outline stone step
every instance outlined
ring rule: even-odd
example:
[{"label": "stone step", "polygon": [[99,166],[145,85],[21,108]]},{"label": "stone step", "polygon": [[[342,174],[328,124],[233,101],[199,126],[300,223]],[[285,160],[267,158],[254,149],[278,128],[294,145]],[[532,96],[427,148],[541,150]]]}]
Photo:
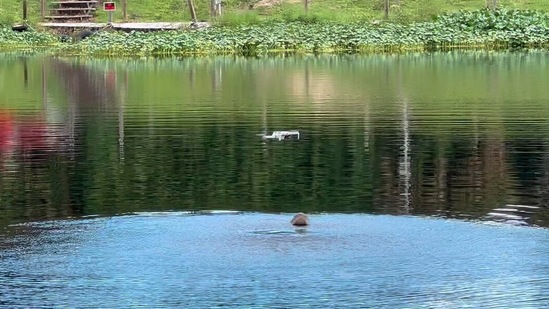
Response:
[{"label": "stone step", "polygon": [[43,18],[50,19],[76,19],[91,18],[94,16],[90,15],[59,15],[53,16],[46,16]]}]

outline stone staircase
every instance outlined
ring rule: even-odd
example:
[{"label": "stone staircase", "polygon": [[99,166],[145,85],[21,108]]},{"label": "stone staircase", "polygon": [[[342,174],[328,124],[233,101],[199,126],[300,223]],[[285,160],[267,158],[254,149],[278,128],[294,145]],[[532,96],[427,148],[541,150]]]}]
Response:
[{"label": "stone staircase", "polygon": [[50,15],[43,17],[47,20],[54,22],[88,22],[92,21],[96,14],[97,7],[100,1],[84,0],[56,0],[50,2]]}]

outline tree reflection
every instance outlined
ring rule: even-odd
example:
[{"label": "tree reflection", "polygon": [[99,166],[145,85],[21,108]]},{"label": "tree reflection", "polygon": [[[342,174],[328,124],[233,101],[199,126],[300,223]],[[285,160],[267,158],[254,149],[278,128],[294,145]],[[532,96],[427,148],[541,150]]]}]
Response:
[{"label": "tree reflection", "polygon": [[[141,62],[100,60],[56,59],[44,60],[37,71],[29,61],[28,86],[31,90],[36,80],[33,74],[41,71],[42,106],[27,113],[5,109],[0,114],[0,141],[2,210],[9,214],[5,218],[52,218],[69,215],[96,214],[115,214],[147,210],[200,209],[233,209],[273,212],[319,211],[441,215],[449,217],[482,218],[510,205],[538,206],[523,216],[527,222],[546,224],[547,145],[534,138],[524,139],[524,128],[539,135],[548,129],[543,122],[518,123],[509,115],[500,92],[505,90],[504,81],[492,71],[486,70],[475,97],[482,97],[482,104],[471,104],[470,92],[478,89],[468,84],[458,107],[444,103],[455,75],[469,83],[471,70],[483,65],[483,59],[474,57],[455,66],[448,57],[443,57],[444,71],[423,58],[381,56],[373,58],[328,58],[244,60],[240,59],[220,59]],[[258,127],[276,129],[299,129],[303,136],[299,141],[266,143],[257,137]],[[427,80],[433,86],[423,93],[418,76]],[[507,74],[503,67],[495,67],[495,72]],[[489,100],[483,97],[492,88]]]}]

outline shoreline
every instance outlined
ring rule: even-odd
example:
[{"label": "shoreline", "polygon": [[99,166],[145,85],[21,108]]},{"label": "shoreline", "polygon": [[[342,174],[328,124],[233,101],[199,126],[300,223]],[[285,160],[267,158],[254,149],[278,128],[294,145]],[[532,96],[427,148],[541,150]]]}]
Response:
[{"label": "shoreline", "polygon": [[0,51],[37,50],[66,56],[160,56],[203,55],[220,55],[227,54],[255,56],[271,53],[354,54],[382,53],[423,52],[467,50],[501,51],[506,50],[549,50],[549,14],[542,12],[511,10],[460,12],[438,16],[435,21],[406,24],[361,22],[344,24],[321,22],[293,22],[289,23],[277,22],[264,22],[259,24],[230,26],[216,25],[198,30],[181,30],[148,32],[132,31],[128,32],[108,30],[96,32],[85,39],[78,39],[65,36],[61,37],[46,31],[14,32],[6,28],[0,28]]}]

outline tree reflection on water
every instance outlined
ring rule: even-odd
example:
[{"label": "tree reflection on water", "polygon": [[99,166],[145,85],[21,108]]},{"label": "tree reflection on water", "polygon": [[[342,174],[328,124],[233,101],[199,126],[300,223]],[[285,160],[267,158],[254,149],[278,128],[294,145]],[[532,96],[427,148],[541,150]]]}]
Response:
[{"label": "tree reflection on water", "polygon": [[[44,59],[27,63],[26,91],[40,92],[41,101],[33,108],[4,107],[0,113],[1,205],[4,223],[19,221],[96,214],[110,215],[138,211],[229,209],[269,212],[363,212],[439,216],[548,226],[549,151],[543,136],[548,129],[542,117],[534,118],[535,113],[544,113],[533,102],[547,90],[524,91],[541,83],[543,74],[535,74],[537,68],[546,66],[537,55],[531,55],[531,62],[469,56],[458,59],[445,54],[432,57],[379,56],[368,58],[260,59],[180,59],[145,61],[64,59]],[[290,143],[265,143],[256,134],[267,127],[271,130],[300,129],[300,140]],[[508,93],[506,83],[517,89],[518,94]],[[16,62],[11,66],[21,70],[24,63]],[[532,69],[526,78],[522,73],[523,69]],[[507,60],[511,66],[497,65]]]}]

